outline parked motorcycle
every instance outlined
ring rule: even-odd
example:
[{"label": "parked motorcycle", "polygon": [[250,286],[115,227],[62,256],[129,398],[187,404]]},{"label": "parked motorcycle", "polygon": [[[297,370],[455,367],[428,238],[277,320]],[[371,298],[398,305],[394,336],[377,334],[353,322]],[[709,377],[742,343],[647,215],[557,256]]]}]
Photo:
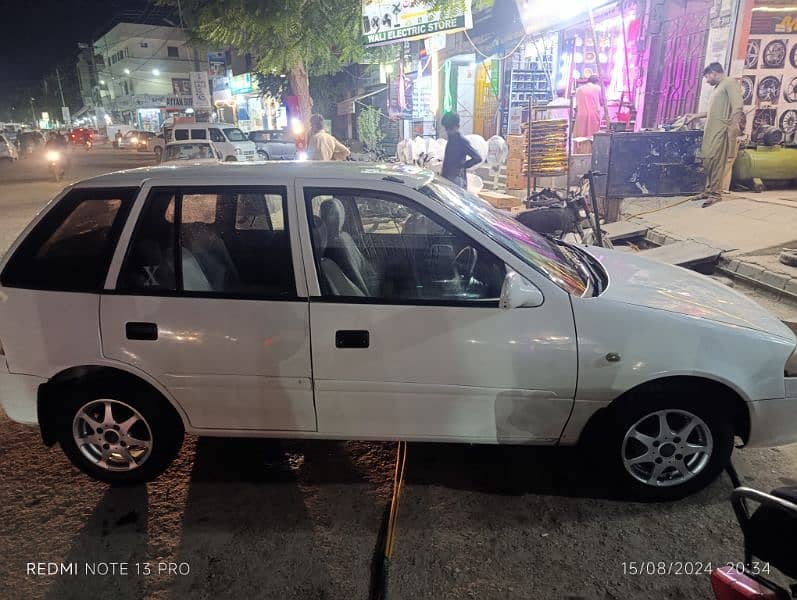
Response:
[{"label": "parked motorcycle", "polygon": [[581,193],[563,197],[556,192],[547,188],[535,193],[526,201],[527,210],[516,215],[516,219],[532,230],[550,235],[560,239],[569,233],[573,234],[583,243],[589,245],[598,245],[608,248],[614,247],[609,237],[604,233],[598,237],[594,234],[599,220],[597,215],[590,211],[586,197]]},{"label": "parked motorcycle", "polygon": [[[733,467],[729,467],[728,472],[735,488],[731,495],[731,502],[744,537],[744,560],[736,564],[730,564],[714,570],[710,578],[716,600],[786,600],[797,598],[797,583],[792,583],[788,590],[774,582],[771,577],[772,569],[776,569],[791,579],[797,580],[797,486],[777,488],[768,494],[748,487],[743,487]],[[749,501],[759,505],[751,512]]]},{"label": "parked motorcycle", "polygon": [[55,181],[58,182],[64,177],[66,170],[66,159],[63,152],[53,150],[49,150],[46,155],[49,170]]}]

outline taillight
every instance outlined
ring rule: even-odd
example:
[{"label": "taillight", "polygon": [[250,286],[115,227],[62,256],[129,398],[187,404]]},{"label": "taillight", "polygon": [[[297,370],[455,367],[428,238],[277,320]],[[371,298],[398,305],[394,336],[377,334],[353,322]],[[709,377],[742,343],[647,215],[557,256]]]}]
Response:
[{"label": "taillight", "polygon": [[711,573],[710,579],[716,600],[778,600],[780,596],[773,590],[768,588],[734,568],[729,566],[716,569]]}]

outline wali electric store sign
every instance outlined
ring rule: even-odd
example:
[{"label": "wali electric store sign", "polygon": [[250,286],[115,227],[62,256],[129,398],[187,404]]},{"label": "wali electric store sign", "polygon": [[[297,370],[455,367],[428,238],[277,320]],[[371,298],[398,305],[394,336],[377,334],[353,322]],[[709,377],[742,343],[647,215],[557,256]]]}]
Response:
[{"label": "wali electric store sign", "polygon": [[410,0],[362,0],[362,43],[367,46],[372,46],[400,41],[405,41],[427,37],[440,33],[447,33],[473,28],[470,0],[452,0],[444,3],[442,8],[434,10],[435,2],[418,2],[414,3]]}]

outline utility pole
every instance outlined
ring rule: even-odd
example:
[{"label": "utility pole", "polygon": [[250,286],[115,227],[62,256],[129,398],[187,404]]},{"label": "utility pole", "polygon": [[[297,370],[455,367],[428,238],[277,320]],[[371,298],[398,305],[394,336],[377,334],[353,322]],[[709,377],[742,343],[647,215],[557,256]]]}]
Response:
[{"label": "utility pole", "polygon": [[58,68],[56,67],[55,71],[57,79],[60,96],[61,102],[61,106],[64,107],[66,106],[62,89],[60,74]]},{"label": "utility pole", "polygon": [[34,126],[34,128],[37,123],[36,115],[34,105],[34,99],[32,96],[30,99],[30,103],[32,118]]}]

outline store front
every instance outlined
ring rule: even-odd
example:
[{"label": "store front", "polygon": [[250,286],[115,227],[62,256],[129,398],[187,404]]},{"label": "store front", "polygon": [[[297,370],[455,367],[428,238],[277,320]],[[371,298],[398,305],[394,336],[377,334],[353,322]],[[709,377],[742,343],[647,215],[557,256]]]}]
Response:
[{"label": "store front", "polygon": [[216,115],[219,122],[232,123],[244,131],[287,129],[288,123],[286,107],[270,96],[264,96],[258,86],[256,78],[249,72],[234,76],[214,78],[213,96]]},{"label": "store front", "polygon": [[191,95],[131,95],[115,99],[115,108],[113,121],[117,123],[123,123],[144,131],[158,132],[167,118],[185,116],[193,112]]},{"label": "store front", "polygon": [[746,120],[745,134],[755,140],[759,129],[770,124],[783,130],[785,143],[789,145],[797,145],[797,3],[779,3],[757,0],[744,2],[741,23],[742,35],[736,55],[741,58],[732,74],[740,77],[745,108]]}]

